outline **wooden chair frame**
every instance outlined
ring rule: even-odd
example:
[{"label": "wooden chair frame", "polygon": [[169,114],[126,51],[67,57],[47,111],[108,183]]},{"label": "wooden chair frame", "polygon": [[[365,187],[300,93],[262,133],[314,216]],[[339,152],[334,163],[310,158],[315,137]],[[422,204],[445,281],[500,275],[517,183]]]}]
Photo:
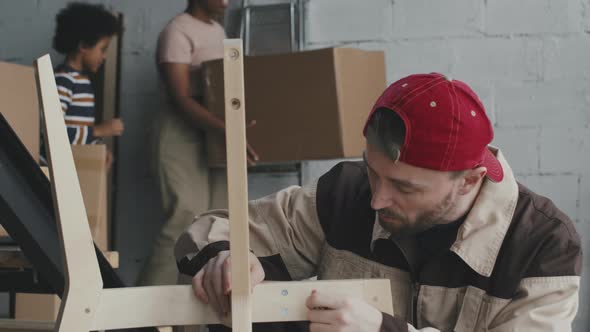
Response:
[{"label": "wooden chair frame", "polygon": [[249,268],[248,219],[246,163],[245,116],[242,40],[224,40],[224,63],[229,202],[230,226],[230,249],[232,257],[232,306],[231,321],[218,317],[211,307],[200,302],[194,295],[190,285],[181,285],[104,289],[71,152],[49,55],[45,55],[36,61],[38,87],[43,113],[54,203],[66,269],[66,285],[55,329],[59,332],[78,332],[152,326],[196,325],[223,323],[232,325],[235,331],[251,331],[252,322],[306,321],[305,299],[316,289],[362,298],[383,312],[393,314],[389,280],[382,279],[360,280],[266,282],[257,286],[250,292]]}]

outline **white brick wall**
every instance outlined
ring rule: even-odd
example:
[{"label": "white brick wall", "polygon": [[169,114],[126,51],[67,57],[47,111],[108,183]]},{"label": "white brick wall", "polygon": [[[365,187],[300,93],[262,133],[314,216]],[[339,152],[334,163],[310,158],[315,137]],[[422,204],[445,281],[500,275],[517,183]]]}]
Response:
[{"label": "white brick wall", "polygon": [[507,160],[514,173],[519,173],[532,174],[539,171],[539,160],[540,162],[538,141],[539,135],[539,129],[535,128],[523,128],[516,130],[512,128],[496,128],[493,145],[499,147]]},{"label": "white brick wall", "polygon": [[479,35],[483,27],[483,7],[484,1],[464,0],[448,0],[442,1],[420,0],[396,0],[394,3],[394,37],[399,38],[445,37],[454,36],[474,36]]},{"label": "white brick wall", "polygon": [[455,40],[453,44],[455,55],[455,61],[453,65],[453,75],[466,81],[481,80],[500,80],[519,81],[538,80],[541,76],[542,43],[539,39],[523,38],[503,38],[484,38],[462,39]]},{"label": "white brick wall", "polygon": [[365,41],[382,40],[384,41],[390,38],[392,29],[392,0],[314,0],[308,2],[307,9],[307,42],[312,43]]},{"label": "white brick wall", "polygon": [[[584,140],[590,135],[590,131],[586,128],[574,128],[570,129],[556,128],[542,128],[539,139],[540,155],[540,171],[553,173],[558,172],[570,172],[578,174],[588,168],[589,164],[583,164],[580,159],[584,152]],[[585,152],[590,152],[587,148]]]},{"label": "white brick wall", "polygon": [[[33,24],[33,20],[32,15],[33,11],[29,12],[29,8],[27,5],[23,10],[19,10],[16,14],[16,16],[11,15],[3,18],[0,21],[0,43],[7,43],[4,45],[10,45],[11,47],[2,46],[2,56],[6,59],[10,59],[14,61],[20,61],[25,55],[29,55],[33,53],[34,44],[32,45],[33,36],[24,34],[23,31],[27,31],[28,27]],[[9,6],[3,4],[0,9],[0,14]],[[13,44],[16,47],[12,47]]]},{"label": "white brick wall", "polygon": [[582,61],[583,58],[590,59],[590,39],[588,34],[582,34],[578,35],[565,37],[552,37],[545,40],[543,53],[543,57],[545,65],[545,71],[544,76],[546,80],[563,79],[582,79],[586,80],[590,79],[590,61]]},{"label": "white brick wall", "polygon": [[580,0],[492,0],[487,1],[486,16],[486,32],[492,34],[518,34],[522,33],[529,34],[558,33],[580,32],[582,28],[581,22],[582,12],[582,4]]},{"label": "white brick wall", "polygon": [[[587,224],[585,230],[589,231],[581,234],[584,239],[588,239],[590,232],[590,172],[586,171],[581,175],[580,186],[579,211],[579,217],[583,222]],[[590,249],[590,241],[584,241],[589,251]],[[587,266],[589,270],[590,266]],[[589,263],[585,265],[590,265]]]},{"label": "white brick wall", "polygon": [[[586,128],[586,131],[583,136],[583,143],[580,155],[573,161],[579,163],[580,169],[581,169],[580,174],[581,179],[580,186],[579,211],[579,218],[588,223],[587,228],[588,232],[585,232],[581,235],[586,238],[590,238],[590,129]],[[587,250],[590,250],[590,241],[586,241]],[[590,262],[586,265],[590,270]],[[590,308],[590,300],[588,305]]]},{"label": "white brick wall", "polygon": [[419,72],[439,72],[445,74],[450,74],[454,60],[454,56],[451,43],[447,40],[442,39],[432,40],[413,40],[398,40],[394,41],[389,45],[387,61],[388,79],[392,82],[408,75]]},{"label": "white brick wall", "polygon": [[32,1],[23,1],[22,4],[15,6],[15,3],[8,0],[0,1],[0,13],[7,13],[0,16],[0,21],[5,27],[12,24],[16,23],[19,21],[28,20],[32,19],[36,12],[36,8],[37,4]]},{"label": "white brick wall", "polygon": [[160,92],[158,74],[155,65],[155,49],[149,52],[146,50],[142,51],[136,50],[138,51],[125,52],[121,64],[126,69],[126,75],[122,75],[121,79],[121,83],[125,88],[124,93],[132,95],[140,93],[148,93],[156,95]]},{"label": "white brick wall", "polygon": [[[52,39],[47,37],[53,35],[55,29],[54,20],[52,19],[65,5],[59,1],[38,1],[38,8],[31,13],[35,17],[31,25],[27,25],[26,30],[21,31],[18,35],[26,35],[30,37],[32,51],[30,55],[33,58],[38,57],[49,51],[52,60],[57,66],[57,63],[62,61],[62,56],[52,49]],[[41,31],[44,33],[25,33],[25,31]],[[43,13],[43,20],[38,17],[39,13]]]},{"label": "white brick wall", "polygon": [[124,52],[147,53],[154,59],[155,46],[159,33],[164,25],[175,16],[182,12],[186,6],[186,1],[151,1],[150,5],[139,6],[137,2],[132,0],[112,0],[111,7],[116,10],[124,13],[125,25],[125,42],[122,48]]},{"label": "white brick wall", "polygon": [[590,86],[590,81],[559,80],[561,81],[542,82],[514,81],[497,83],[496,104],[496,116],[498,126],[513,127],[521,126],[530,127],[540,127],[563,128],[564,132],[573,127],[583,127],[590,123],[590,101],[588,97]]}]

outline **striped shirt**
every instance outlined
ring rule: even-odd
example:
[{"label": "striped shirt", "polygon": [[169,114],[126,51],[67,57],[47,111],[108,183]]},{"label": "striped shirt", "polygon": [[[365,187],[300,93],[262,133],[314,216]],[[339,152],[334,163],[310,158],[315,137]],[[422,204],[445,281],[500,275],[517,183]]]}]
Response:
[{"label": "striped shirt", "polygon": [[85,74],[66,65],[62,64],[55,69],[55,78],[65,122],[70,143],[77,145],[93,144],[98,139],[94,136],[93,127],[95,123],[95,112],[94,91],[89,78]]}]

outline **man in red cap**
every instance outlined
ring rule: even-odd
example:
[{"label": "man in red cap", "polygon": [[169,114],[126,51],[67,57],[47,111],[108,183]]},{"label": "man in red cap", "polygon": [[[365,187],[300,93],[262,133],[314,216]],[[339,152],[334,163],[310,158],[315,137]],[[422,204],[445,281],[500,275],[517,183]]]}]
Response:
[{"label": "man in red cap", "polygon": [[[320,289],[311,294],[307,301],[311,331],[569,331],[577,310],[581,265],[581,243],[572,223],[549,199],[536,194],[517,182],[506,160],[499,150],[488,145],[493,140],[493,129],[479,98],[465,83],[434,73],[408,76],[390,85],[377,101],[368,118],[364,132],[367,143],[363,162],[342,162],[309,186],[287,188],[273,195],[250,203],[251,268],[253,284],[266,280],[300,280],[316,276],[320,279],[387,278],[391,280],[395,316],[383,315],[364,301],[326,294]],[[230,273],[227,262],[229,253],[227,212],[214,211],[201,216],[177,241],[176,254],[180,271],[191,278],[196,296],[223,313],[229,312]]]}]

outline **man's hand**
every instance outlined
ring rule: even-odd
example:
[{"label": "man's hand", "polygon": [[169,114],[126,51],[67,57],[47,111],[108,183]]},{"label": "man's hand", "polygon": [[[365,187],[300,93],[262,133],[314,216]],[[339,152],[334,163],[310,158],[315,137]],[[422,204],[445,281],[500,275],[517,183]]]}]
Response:
[{"label": "man's hand", "polygon": [[[193,277],[192,282],[193,290],[195,294],[203,303],[212,305],[215,311],[223,315],[229,313],[231,308],[229,295],[231,291],[231,276],[230,251],[222,251],[215,257],[210,259],[206,265]],[[259,260],[255,255],[250,252],[250,271],[251,291],[258,284],[264,280],[265,275]]]},{"label": "man's hand", "polygon": [[343,296],[330,295],[320,292],[314,290],[311,295],[306,301],[306,305],[310,311],[308,313],[308,318],[310,322],[310,332],[379,332],[382,322],[382,314],[376,309],[362,300]]}]

